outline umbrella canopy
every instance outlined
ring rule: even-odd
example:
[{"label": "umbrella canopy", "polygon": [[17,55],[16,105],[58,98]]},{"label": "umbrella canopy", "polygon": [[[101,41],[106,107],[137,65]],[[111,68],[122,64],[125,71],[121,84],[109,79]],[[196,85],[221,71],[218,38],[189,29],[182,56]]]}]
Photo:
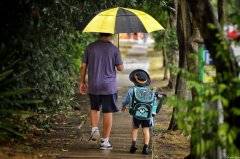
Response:
[{"label": "umbrella canopy", "polygon": [[164,28],[152,17],[146,13],[142,11],[137,10],[128,8],[116,7],[118,8],[112,8],[97,12],[92,15],[89,19],[85,21],[81,27],[82,32],[98,32],[115,34],[120,33],[127,33],[138,32],[149,33],[158,30],[163,30]]}]

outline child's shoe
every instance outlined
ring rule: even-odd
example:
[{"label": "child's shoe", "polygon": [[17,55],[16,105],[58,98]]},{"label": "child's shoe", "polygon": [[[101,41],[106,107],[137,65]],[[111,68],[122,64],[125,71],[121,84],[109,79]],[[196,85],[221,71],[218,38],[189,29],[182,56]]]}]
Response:
[{"label": "child's shoe", "polygon": [[144,154],[148,154],[149,153],[148,146],[149,145],[144,144],[144,146],[142,152]]},{"label": "child's shoe", "polygon": [[136,147],[132,145],[130,149],[130,153],[135,153],[137,149]]}]

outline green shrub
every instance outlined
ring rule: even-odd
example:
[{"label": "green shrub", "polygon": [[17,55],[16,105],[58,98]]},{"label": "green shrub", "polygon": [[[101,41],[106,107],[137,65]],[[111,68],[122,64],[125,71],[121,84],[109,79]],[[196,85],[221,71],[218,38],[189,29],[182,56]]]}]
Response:
[{"label": "green shrub", "polygon": [[[37,100],[33,98],[27,98],[27,94],[28,95],[35,90],[28,87],[18,87],[16,83],[17,83],[19,79],[23,77],[26,73],[26,71],[19,72],[15,67],[20,63],[20,60],[14,60],[8,59],[8,60],[1,58],[0,61],[1,65],[0,70],[0,119],[1,117],[0,126],[0,141],[4,141],[9,140],[15,138],[22,139],[25,137],[24,133],[30,130],[31,126],[28,119],[36,115],[34,111],[30,108],[33,106],[41,105],[42,101],[41,100]],[[3,48],[1,52],[1,56],[6,55]]]}]

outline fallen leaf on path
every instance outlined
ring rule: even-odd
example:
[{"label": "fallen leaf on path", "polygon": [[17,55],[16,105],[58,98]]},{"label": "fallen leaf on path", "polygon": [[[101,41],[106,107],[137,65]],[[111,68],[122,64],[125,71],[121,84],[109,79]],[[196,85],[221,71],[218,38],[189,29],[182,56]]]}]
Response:
[{"label": "fallen leaf on path", "polygon": [[70,150],[62,148],[63,153],[64,152],[68,152]]}]

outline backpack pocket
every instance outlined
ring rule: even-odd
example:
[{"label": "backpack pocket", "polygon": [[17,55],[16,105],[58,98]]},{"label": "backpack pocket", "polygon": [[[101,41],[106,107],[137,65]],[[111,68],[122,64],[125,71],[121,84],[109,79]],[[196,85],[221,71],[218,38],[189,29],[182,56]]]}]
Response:
[{"label": "backpack pocket", "polygon": [[136,118],[142,120],[147,120],[151,118],[152,116],[152,105],[149,103],[136,103],[138,104],[134,105],[134,107],[132,111],[132,115]]}]

